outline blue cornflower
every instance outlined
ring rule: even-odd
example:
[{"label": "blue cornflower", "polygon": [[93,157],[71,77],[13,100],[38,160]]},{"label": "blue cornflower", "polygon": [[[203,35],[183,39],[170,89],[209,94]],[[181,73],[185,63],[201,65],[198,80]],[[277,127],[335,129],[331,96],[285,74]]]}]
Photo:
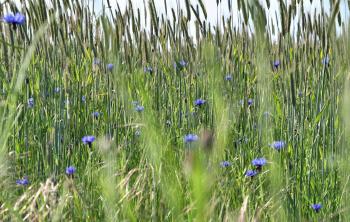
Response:
[{"label": "blue cornflower", "polygon": [[253,177],[257,175],[259,173],[257,171],[253,170],[247,170],[245,174],[246,177]]},{"label": "blue cornflower", "polygon": [[253,104],[254,100],[250,98],[249,98],[247,102],[248,106],[254,105]]},{"label": "blue cornflower", "polygon": [[221,167],[228,167],[232,165],[231,162],[227,161],[222,161],[220,164]]},{"label": "blue cornflower", "polygon": [[15,25],[21,25],[25,23],[25,19],[26,20],[24,15],[20,13],[16,13],[15,15],[11,14],[9,14],[5,16],[4,16],[3,20],[7,23]]},{"label": "blue cornflower", "polygon": [[55,93],[59,93],[60,91],[60,87],[56,87],[54,90]]},{"label": "blue cornflower", "polygon": [[279,151],[284,148],[285,144],[285,142],[283,141],[274,141],[271,145],[272,147],[278,151]]},{"label": "blue cornflower", "polygon": [[183,59],[179,61],[179,65],[183,68],[186,66],[187,66],[188,63],[184,60]]},{"label": "blue cornflower", "polygon": [[327,56],[329,55],[325,56],[322,60],[322,64],[324,65],[328,65],[330,61],[330,58]]},{"label": "blue cornflower", "polygon": [[97,119],[100,115],[101,113],[97,111],[96,111],[92,113],[93,117]]},{"label": "blue cornflower", "polygon": [[81,98],[83,103],[87,102],[86,101],[86,96],[82,96],[82,98]]},{"label": "blue cornflower", "polygon": [[153,72],[153,68],[150,66],[145,66],[144,68],[144,72],[147,73],[152,73]]},{"label": "blue cornflower", "polygon": [[260,171],[264,165],[266,165],[267,162],[265,158],[257,158],[252,161],[252,165],[255,166],[258,171]]},{"label": "blue cornflower", "polygon": [[113,64],[107,64],[107,69],[110,71],[112,71],[114,66]]},{"label": "blue cornflower", "polygon": [[135,109],[137,112],[141,112],[144,111],[144,106],[138,105],[136,105]]},{"label": "blue cornflower", "polygon": [[33,99],[32,97],[28,99],[28,106],[29,108],[33,108],[34,106],[34,97]]},{"label": "blue cornflower", "polygon": [[198,140],[198,136],[195,134],[189,134],[184,137],[184,141],[185,143],[189,143],[194,142]]},{"label": "blue cornflower", "polygon": [[323,205],[319,203],[317,204],[312,204],[311,206],[313,210],[317,213],[321,210],[322,206]]},{"label": "blue cornflower", "polygon": [[274,61],[273,64],[274,68],[277,69],[279,68],[280,64],[280,59],[279,61],[278,59]]},{"label": "blue cornflower", "polygon": [[226,82],[227,81],[231,81],[233,78],[231,74],[227,74],[225,77]]},{"label": "blue cornflower", "polygon": [[16,180],[16,184],[19,185],[25,186],[29,184],[29,181],[27,177],[22,178],[24,179],[20,179]]},{"label": "blue cornflower", "polygon": [[90,148],[92,144],[93,141],[94,143],[95,137],[90,135],[89,136],[85,136],[82,138],[82,142],[85,144],[89,145]]},{"label": "blue cornflower", "polygon": [[201,106],[205,104],[206,102],[207,101],[202,99],[199,99],[195,100],[195,106]]},{"label": "blue cornflower", "polygon": [[74,166],[70,166],[66,168],[66,174],[70,176],[74,174],[76,172],[76,168]]},{"label": "blue cornflower", "polygon": [[178,61],[180,62],[175,62],[174,64],[174,68],[177,69],[181,70],[181,69],[185,68],[188,64],[185,60],[181,59],[183,60]]},{"label": "blue cornflower", "polygon": [[[253,105],[254,101],[253,99],[249,98],[247,101],[248,106],[249,106]],[[244,101],[242,98],[239,102],[241,106],[242,105],[243,106],[244,105]]]}]

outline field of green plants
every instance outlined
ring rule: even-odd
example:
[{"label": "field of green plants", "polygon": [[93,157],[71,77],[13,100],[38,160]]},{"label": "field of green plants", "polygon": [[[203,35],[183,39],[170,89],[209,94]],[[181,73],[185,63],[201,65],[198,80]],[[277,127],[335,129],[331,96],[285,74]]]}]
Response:
[{"label": "field of green plants", "polygon": [[[234,15],[226,19],[217,14],[221,25],[209,24],[203,0],[186,0],[184,7],[168,9],[165,14],[157,13],[157,6],[153,0],[146,1],[143,9],[129,2],[126,10],[112,8],[107,0],[101,13],[96,13],[79,0],[22,1],[20,8],[11,1],[0,2],[0,122],[0,221],[262,221],[350,221],[349,155],[350,103],[350,34],[339,12],[339,1],[332,1],[328,15],[323,10],[317,17],[303,12],[301,1],[292,0],[287,6],[282,0],[279,4],[279,27],[273,27],[267,19],[266,10],[257,0],[237,2],[242,18],[238,27],[233,26]],[[141,11],[146,12],[149,25],[145,29],[141,21]],[[216,1],[226,5],[232,11],[231,0]],[[292,20],[299,9],[300,15],[298,21]],[[342,28],[342,35],[336,35],[336,27]],[[277,41],[272,41],[272,36],[277,36]],[[270,7],[268,0],[262,2]],[[189,32],[191,24],[195,31]]]}]

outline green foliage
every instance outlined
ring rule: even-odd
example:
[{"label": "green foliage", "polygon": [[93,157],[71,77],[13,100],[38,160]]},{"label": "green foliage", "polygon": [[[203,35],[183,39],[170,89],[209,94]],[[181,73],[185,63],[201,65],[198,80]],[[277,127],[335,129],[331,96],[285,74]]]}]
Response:
[{"label": "green foliage", "polygon": [[[294,0],[290,7],[280,1],[281,32],[277,42],[272,41],[265,9],[256,1],[237,1],[244,19],[240,33],[232,27],[232,17],[222,21],[222,27],[214,27],[206,21],[207,12],[202,1],[185,1],[186,13],[172,8],[171,19],[159,14],[154,1],[146,2],[150,25],[146,31],[141,26],[140,12],[130,3],[125,12],[120,10],[104,10],[97,15],[78,1],[53,1],[51,9],[46,1],[29,1],[21,10],[27,17],[26,25],[15,27],[1,22],[0,49],[0,118],[3,127],[0,133],[0,221],[221,221],[343,221],[349,218],[348,200],[349,174],[348,153],[349,111],[348,32],[336,39],[333,23],[339,12],[339,0],[333,5],[331,17],[321,14],[322,19],[313,20],[305,13],[297,24],[300,28],[295,36],[290,35],[291,19],[299,6]],[[245,176],[246,170],[253,170],[252,160],[264,156],[268,162],[257,175],[251,178]],[[13,3],[1,3],[1,11],[19,11]],[[191,133],[200,136],[198,141],[190,143],[184,142],[184,136]],[[272,142],[283,140],[286,145],[280,152],[271,147]],[[84,135],[94,135],[96,139],[91,146],[82,143]],[[16,185],[16,180],[27,176],[31,184],[26,186]],[[322,209],[317,214],[310,206],[315,203],[322,203]],[[74,175],[65,175],[68,165],[76,168]],[[189,28],[194,20],[196,35],[192,37]],[[205,105],[195,105],[196,99],[205,99]],[[30,98],[34,98],[34,107],[27,105]],[[135,111],[136,105],[143,106],[144,111]],[[229,161],[229,166],[221,167],[221,161]],[[280,66],[274,67],[274,60],[280,60]],[[112,69],[107,69],[107,64],[114,64]],[[251,33],[252,23],[256,32]]]}]

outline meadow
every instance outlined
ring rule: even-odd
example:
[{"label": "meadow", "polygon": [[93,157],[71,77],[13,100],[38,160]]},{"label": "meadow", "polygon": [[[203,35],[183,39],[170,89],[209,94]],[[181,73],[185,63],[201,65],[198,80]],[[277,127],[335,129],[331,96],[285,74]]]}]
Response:
[{"label": "meadow", "polygon": [[[235,18],[219,19],[221,25],[207,23],[207,12],[202,1],[186,1],[182,10],[173,8],[164,14],[158,14],[153,0],[147,1],[144,9],[129,3],[126,10],[112,9],[107,1],[102,13],[96,14],[80,1],[59,0],[41,1],[23,1],[21,9],[9,1],[0,2],[0,122],[0,221],[349,221],[349,162],[350,92],[349,69],[350,47],[349,32],[339,13],[339,1],[333,1],[329,15],[322,11],[317,17],[303,12],[296,23],[291,22],[301,4],[294,0],[288,5],[280,1],[279,27],[272,27],[266,17],[266,10],[256,1],[238,0],[238,8],[243,17],[238,28],[232,25]],[[147,29],[142,28],[140,10],[145,10],[150,23]],[[190,20],[194,24],[195,34],[189,33]],[[342,35],[336,35],[336,26],[343,28]],[[222,0],[232,12],[231,1]],[[291,33],[292,26],[297,27],[297,32]],[[272,35],[278,35],[277,41],[272,40]]]}]

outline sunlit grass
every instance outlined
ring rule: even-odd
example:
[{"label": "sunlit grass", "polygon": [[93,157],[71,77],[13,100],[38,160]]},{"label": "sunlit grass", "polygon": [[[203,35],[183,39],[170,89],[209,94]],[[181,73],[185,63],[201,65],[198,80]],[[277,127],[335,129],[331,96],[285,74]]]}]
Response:
[{"label": "sunlit grass", "polygon": [[[288,31],[291,17],[282,17],[282,31],[277,42],[271,42],[263,8],[256,4],[237,1],[246,21],[249,15],[253,17],[254,33],[251,37],[250,27],[242,23],[242,32],[235,31],[229,19],[220,31],[201,18],[206,12],[202,2],[186,2],[186,13],[173,10],[170,14],[177,19],[170,21],[157,14],[152,0],[148,5],[151,23],[150,30],[142,30],[137,12],[130,7],[124,12],[107,10],[97,16],[84,6],[72,1],[53,1],[57,14],[47,9],[44,2],[29,1],[28,5],[20,11],[26,15],[26,22],[22,25],[1,24],[0,47],[0,109],[2,128],[0,135],[0,179],[0,220],[59,221],[188,221],[339,221],[348,218],[347,194],[349,183],[347,156],[348,138],[348,41],[347,33],[336,39],[334,27],[339,9],[335,3],[330,18],[322,15],[323,20],[298,22],[302,28],[296,37],[301,40],[294,42]],[[189,15],[195,22],[196,36],[194,41],[188,33]],[[11,3],[4,3],[6,13],[18,11]],[[295,7],[285,7],[280,11],[286,15],[293,14]],[[252,160],[265,157],[267,163],[261,166]],[[318,212],[314,204],[323,205]],[[71,165],[76,171],[65,171]]]}]

